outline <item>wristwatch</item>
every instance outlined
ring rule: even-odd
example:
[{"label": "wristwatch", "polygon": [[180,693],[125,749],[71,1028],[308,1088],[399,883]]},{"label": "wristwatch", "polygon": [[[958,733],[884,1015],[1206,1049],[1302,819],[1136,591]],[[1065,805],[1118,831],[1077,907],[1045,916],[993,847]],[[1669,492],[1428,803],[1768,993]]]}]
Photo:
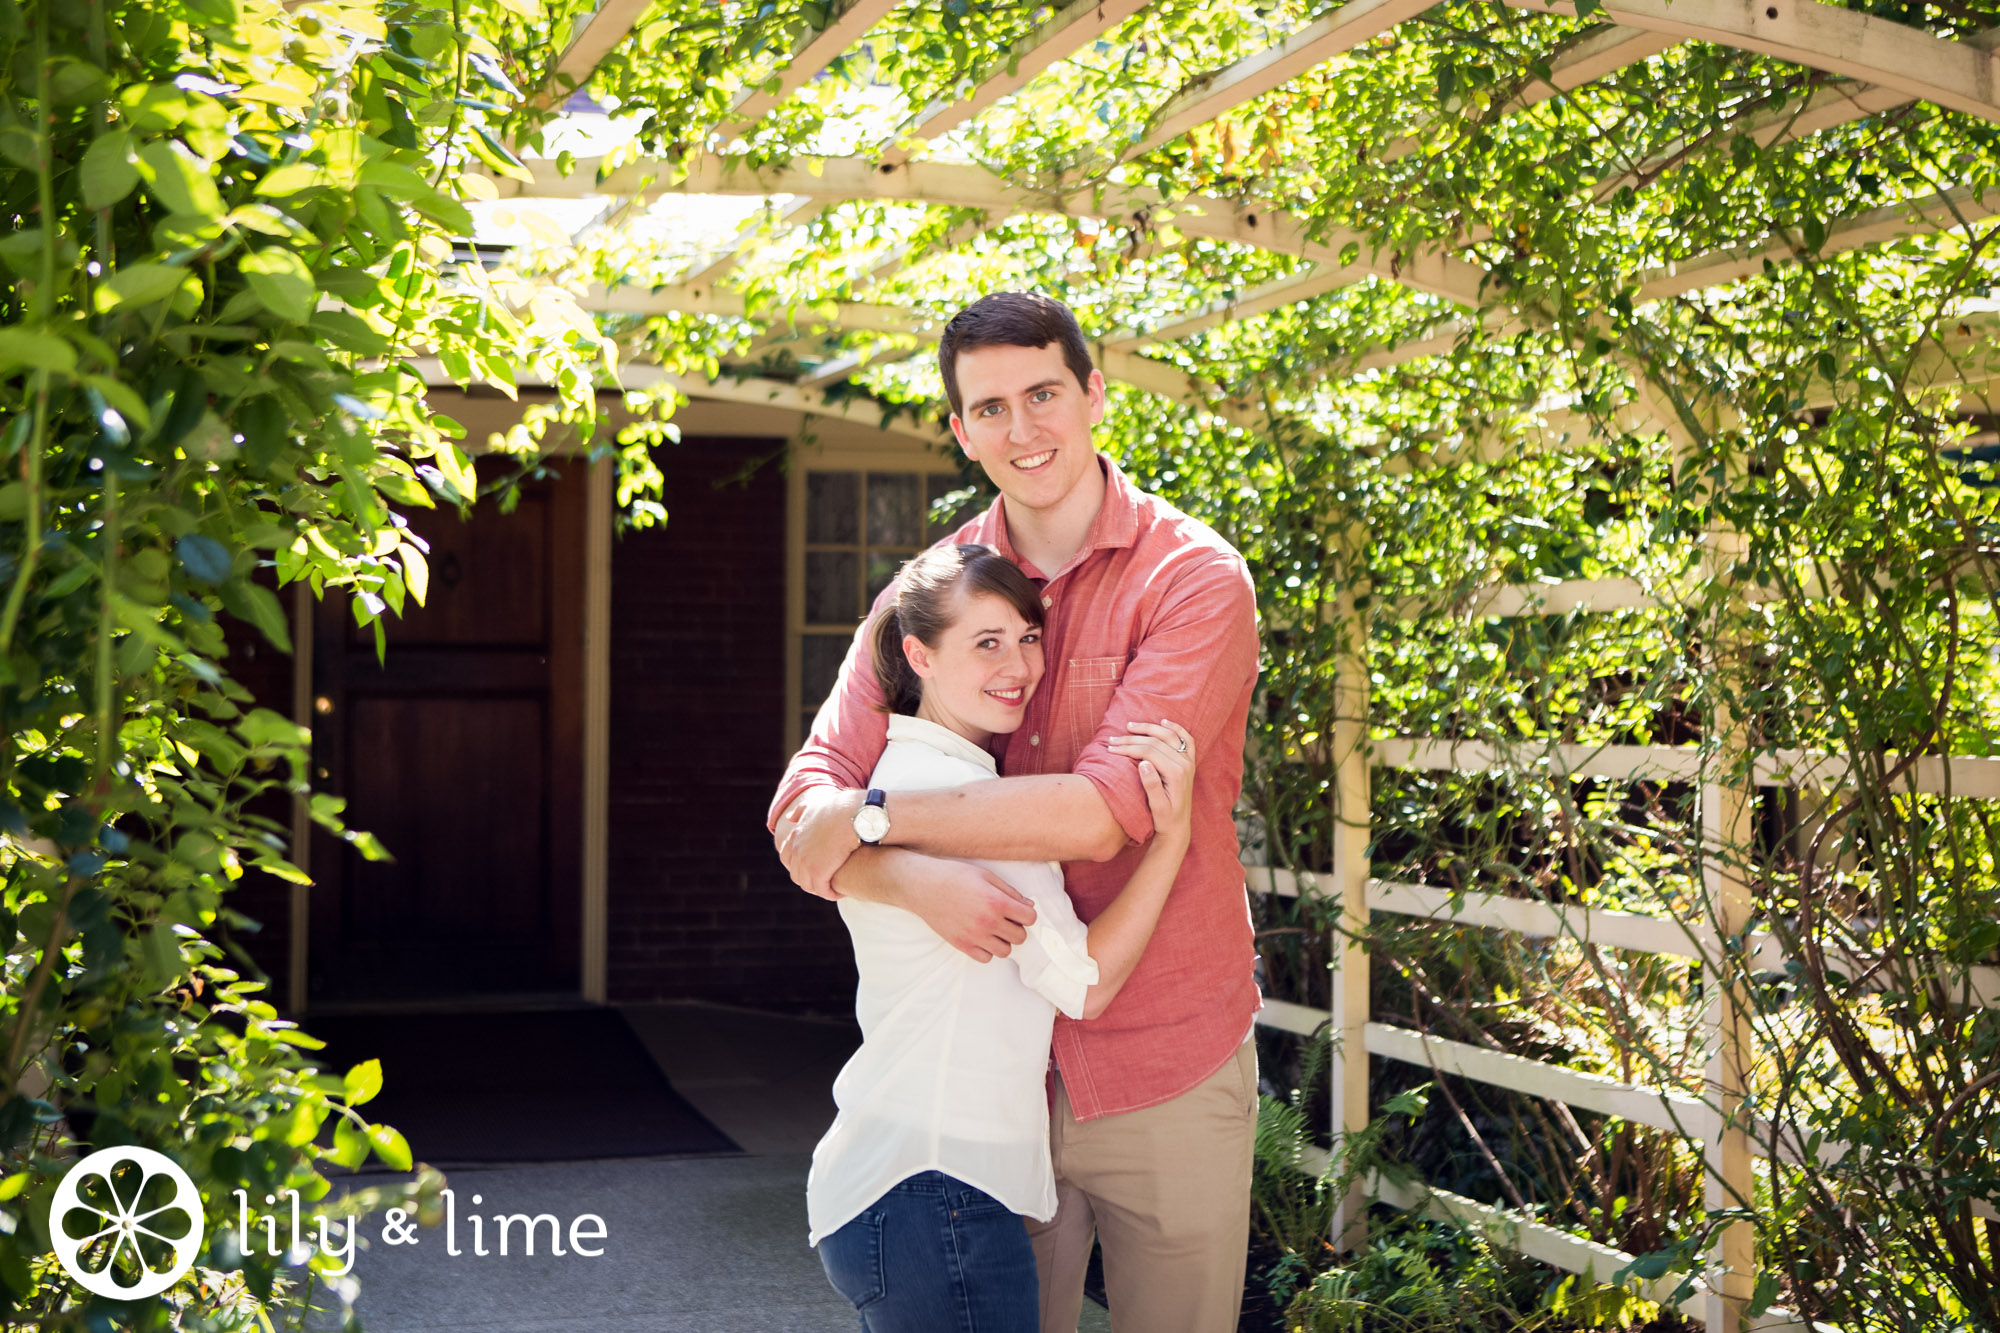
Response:
[{"label": "wristwatch", "polygon": [[868,789],[864,803],[853,818],[853,827],[862,844],[878,845],[889,832],[890,824],[886,809],[886,793],[881,789]]}]

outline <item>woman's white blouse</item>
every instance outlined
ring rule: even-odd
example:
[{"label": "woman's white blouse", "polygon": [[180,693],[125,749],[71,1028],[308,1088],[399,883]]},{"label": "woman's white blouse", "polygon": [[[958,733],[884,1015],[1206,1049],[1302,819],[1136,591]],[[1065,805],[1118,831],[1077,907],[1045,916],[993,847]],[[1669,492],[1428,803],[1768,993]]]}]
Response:
[{"label": "woman's white blouse", "polygon": [[[859,974],[856,1010],[864,1041],[833,1084],[838,1116],[815,1150],[808,1186],[809,1243],[815,1246],[908,1176],[935,1168],[989,1194],[1017,1213],[1048,1221],[1056,1207],[1045,1084],[1054,1014],[1081,1017],[1086,992],[1099,975],[1087,952],[1087,927],[1077,918],[1056,863],[978,861],[1033,901],[1037,919],[1008,958],[979,964],[948,944],[914,914],[899,908],[843,898],[837,905],[852,937]],[[946,728],[916,717],[892,715],[887,746],[870,783],[890,793],[949,787],[998,776],[987,751]]]}]

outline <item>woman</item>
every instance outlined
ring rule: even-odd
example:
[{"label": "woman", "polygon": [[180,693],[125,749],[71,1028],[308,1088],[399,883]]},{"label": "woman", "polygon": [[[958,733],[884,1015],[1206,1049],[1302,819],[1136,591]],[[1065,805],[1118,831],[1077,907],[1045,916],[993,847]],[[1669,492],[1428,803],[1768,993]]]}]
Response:
[{"label": "woman", "polygon": [[[903,909],[846,898],[838,904],[853,941],[860,978],[856,1007],[864,1042],[833,1085],[840,1114],[815,1152],[807,1194],[812,1236],[832,1285],[858,1309],[866,1333],[1035,1333],[1038,1321],[1037,1273],[1022,1214],[1046,1221],[1056,1209],[1045,1087],[1054,1014],[1095,1018],[1119,991],[1143,952],[1187,847],[1194,755],[1188,734],[1173,724],[1131,724],[1134,734],[1111,740],[1111,748],[1138,761],[1157,832],[1122,895],[1086,928],[1075,915],[1056,863],[980,862],[1033,901],[1037,918],[1008,959],[977,964]],[[891,710],[888,744],[869,785],[890,792],[955,786],[997,775],[985,742],[1019,727],[1043,674],[1040,595],[1025,574],[990,546],[933,547],[903,567],[898,595],[871,629],[874,666]]]}]

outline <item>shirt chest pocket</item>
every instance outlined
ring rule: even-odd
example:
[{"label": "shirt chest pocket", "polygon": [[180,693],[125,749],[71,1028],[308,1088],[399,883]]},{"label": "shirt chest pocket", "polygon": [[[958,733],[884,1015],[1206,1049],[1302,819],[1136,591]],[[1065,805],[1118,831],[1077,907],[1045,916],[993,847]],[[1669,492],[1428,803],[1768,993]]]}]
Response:
[{"label": "shirt chest pocket", "polygon": [[1063,665],[1053,707],[1053,741],[1048,757],[1049,771],[1062,772],[1072,769],[1078,756],[1099,729],[1127,665],[1125,656],[1066,659]]}]

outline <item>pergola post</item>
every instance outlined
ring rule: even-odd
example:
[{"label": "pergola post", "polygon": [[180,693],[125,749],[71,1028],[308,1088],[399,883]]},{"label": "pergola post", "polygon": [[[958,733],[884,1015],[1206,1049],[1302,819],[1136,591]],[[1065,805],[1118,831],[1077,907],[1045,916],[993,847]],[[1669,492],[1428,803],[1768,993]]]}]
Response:
[{"label": "pergola post", "polygon": [[[1335,937],[1332,962],[1330,1025],[1334,1049],[1330,1063],[1332,1129],[1337,1147],[1368,1125],[1370,1101],[1365,1027],[1370,1017],[1369,957],[1357,935],[1367,929],[1371,798],[1368,737],[1370,705],[1367,613],[1369,534],[1364,525],[1348,522],[1342,535],[1340,581],[1332,622],[1339,639],[1335,657],[1335,712],[1332,735],[1334,761],[1332,844],[1332,890],[1340,911],[1340,928]],[[1365,1244],[1367,1198],[1359,1180],[1336,1204],[1331,1231],[1337,1249],[1354,1250]]]},{"label": "pergola post", "polygon": [[[1746,1108],[1753,1057],[1750,1009],[1739,947],[1753,917],[1748,866],[1754,854],[1753,789],[1747,772],[1737,779],[1749,737],[1744,722],[1725,701],[1711,699],[1709,725],[1718,743],[1707,759],[1699,791],[1704,916],[1713,934],[1705,943],[1703,1004],[1704,1101],[1715,1113],[1704,1141],[1704,1206],[1710,1212],[1754,1206],[1753,1152]],[[1701,1314],[1709,1333],[1742,1333],[1755,1281],[1755,1231],[1749,1220],[1733,1220],[1715,1228],[1709,1254],[1708,1288]],[[1746,547],[1741,534],[1719,527],[1710,529],[1703,574],[1715,586],[1732,588],[1731,570]],[[1732,635],[1729,610],[1739,604],[1732,592],[1713,651],[1727,654],[1740,636]]]}]

